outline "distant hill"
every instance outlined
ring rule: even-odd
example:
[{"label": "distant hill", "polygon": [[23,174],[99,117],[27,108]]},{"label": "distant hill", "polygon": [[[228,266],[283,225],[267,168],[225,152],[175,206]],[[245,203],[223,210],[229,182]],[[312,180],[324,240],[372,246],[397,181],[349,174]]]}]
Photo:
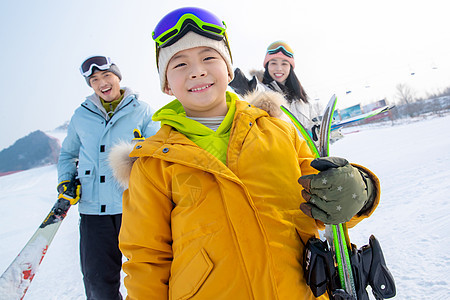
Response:
[{"label": "distant hill", "polygon": [[27,170],[33,168],[57,163],[61,146],[59,140],[53,137],[51,137],[39,130],[37,130],[18,140],[11,146],[5,149],[0,152],[0,176],[18,171]]}]

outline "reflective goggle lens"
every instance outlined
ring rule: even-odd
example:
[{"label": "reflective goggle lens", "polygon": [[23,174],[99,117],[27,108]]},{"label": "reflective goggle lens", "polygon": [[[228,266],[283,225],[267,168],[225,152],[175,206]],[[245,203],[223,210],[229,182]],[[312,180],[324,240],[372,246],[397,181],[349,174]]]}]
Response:
[{"label": "reflective goggle lens", "polygon": [[278,52],[281,52],[288,57],[293,58],[294,54],[294,52],[292,49],[286,42],[282,41],[277,41],[275,42],[274,42],[268,46],[267,51],[268,54],[274,54]]},{"label": "reflective goggle lens", "polygon": [[281,52],[288,57],[292,58],[294,56],[293,52],[287,50],[284,46],[280,45],[274,49],[269,49],[266,51],[270,54],[274,54],[278,52]]},{"label": "reflective goggle lens", "polygon": [[80,68],[81,73],[84,77],[88,77],[93,74],[92,73],[93,68],[96,67],[101,70],[106,70],[110,68],[113,63],[109,57],[101,56],[95,56],[87,59],[83,62]]},{"label": "reflective goggle lens", "polygon": [[196,27],[205,33],[218,37],[223,36],[226,30],[226,24],[211,13],[203,9],[192,7],[187,7],[175,10],[166,15],[157,25],[152,34],[153,38],[159,47],[163,47],[167,44],[174,38],[181,34],[184,35],[183,29],[189,25]]}]

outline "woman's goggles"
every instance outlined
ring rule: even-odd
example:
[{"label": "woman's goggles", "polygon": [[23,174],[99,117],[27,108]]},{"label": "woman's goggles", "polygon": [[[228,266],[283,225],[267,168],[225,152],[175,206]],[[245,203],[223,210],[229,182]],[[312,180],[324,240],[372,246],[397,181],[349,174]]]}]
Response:
[{"label": "woman's goggles", "polygon": [[107,70],[110,68],[113,63],[109,57],[101,56],[94,56],[85,60],[82,64],[80,68],[80,72],[84,77],[88,77],[92,75],[93,69],[95,67],[102,71]]},{"label": "woman's goggles", "polygon": [[155,41],[157,45],[157,48],[161,48],[169,46],[176,42],[188,32],[190,31],[194,31],[199,34],[216,40],[222,40],[225,36],[226,27],[225,23],[209,12],[200,8],[190,7],[186,7],[175,10],[166,15],[157,25],[151,36]]},{"label": "woman's goggles", "polygon": [[288,57],[292,58],[295,55],[290,51],[289,51],[282,45],[279,46],[273,49],[269,49],[268,48],[267,53],[271,54],[275,54],[276,53],[281,52]]}]

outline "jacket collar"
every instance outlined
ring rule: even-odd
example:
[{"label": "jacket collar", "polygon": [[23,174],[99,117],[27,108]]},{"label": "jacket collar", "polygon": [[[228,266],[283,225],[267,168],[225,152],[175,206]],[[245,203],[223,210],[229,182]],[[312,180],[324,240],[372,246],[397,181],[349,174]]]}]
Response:
[{"label": "jacket collar", "polygon": [[[161,129],[153,136],[136,145],[146,149],[143,151],[139,151],[139,156],[151,156],[154,152],[156,148],[161,147],[161,145],[168,144],[192,145],[197,147],[197,145],[171,126],[167,125],[162,125]],[[259,118],[264,116],[268,116],[267,112],[257,108],[244,101],[236,99],[236,110],[234,118],[232,131],[236,127],[238,122],[245,121],[249,131],[251,125]],[[129,156],[134,156],[133,153]],[[235,94],[231,93],[232,94],[237,97]]]},{"label": "jacket collar", "polygon": [[220,135],[229,131],[232,123],[236,108],[235,104],[238,99],[237,95],[227,92],[226,95],[226,100],[228,108],[228,111],[223,122],[216,131],[211,130],[199,122],[187,117],[186,118],[186,113],[181,103],[177,100],[172,101],[160,109],[154,114],[152,119],[155,121],[160,121],[162,125],[169,125],[173,127],[178,131],[190,138],[194,136],[201,136]]},{"label": "jacket collar", "polygon": [[[212,172],[226,174],[230,177],[235,177],[229,169],[215,157],[205,150],[199,147],[185,136],[169,125],[163,125],[159,131],[153,136],[148,138],[144,141],[136,144],[129,156],[132,157],[145,157],[149,156],[206,170]],[[232,143],[232,147],[238,147],[245,138],[257,119],[264,116],[269,116],[266,112],[255,107],[243,101],[236,100],[236,111],[234,119],[229,142]],[[188,151],[191,146],[196,151]]]},{"label": "jacket collar", "polygon": [[[104,107],[103,106],[99,97],[96,93],[91,94],[93,95],[88,96],[82,105],[85,106],[89,107],[91,105],[87,104],[90,102],[95,105],[95,106],[102,115],[106,120],[109,120],[109,117]],[[122,88],[120,89],[124,91],[123,99],[122,100],[117,107],[116,110],[120,109],[123,106],[127,104],[135,98],[137,99],[138,95],[131,90],[130,88],[126,87],[120,87]]]},{"label": "jacket collar", "polygon": [[[148,138],[144,141],[136,144],[128,143],[124,142],[113,147],[109,156],[109,160],[116,178],[124,188],[127,188],[130,174],[133,163],[139,157],[152,156],[179,162],[186,165],[191,164],[193,167],[200,168],[226,176],[232,180],[239,182],[239,179],[235,176],[231,170],[224,165],[216,158],[208,160],[208,152],[200,148],[193,142],[180,133],[175,130],[170,125],[163,125],[159,131],[153,136]],[[247,135],[251,127],[250,123],[256,123],[259,117],[268,116],[267,112],[257,108],[244,101],[236,100],[236,110],[233,123],[232,134],[229,143],[235,143],[237,146],[242,145],[242,140],[237,139],[236,130],[236,123],[239,122],[246,126],[239,126],[239,133],[245,136]],[[275,107],[279,110],[280,101],[274,98],[283,96],[274,92],[256,92],[249,95],[246,99],[257,106],[265,109],[269,108],[273,112]],[[188,147],[195,147],[197,151],[188,151]],[[172,146],[183,145],[187,147],[172,147]],[[204,157],[204,160],[198,161],[199,157]],[[174,152],[181,148],[178,155]],[[199,151],[203,151],[204,155],[199,155]],[[268,101],[273,104],[267,105]],[[189,157],[185,154],[189,153]]]}]

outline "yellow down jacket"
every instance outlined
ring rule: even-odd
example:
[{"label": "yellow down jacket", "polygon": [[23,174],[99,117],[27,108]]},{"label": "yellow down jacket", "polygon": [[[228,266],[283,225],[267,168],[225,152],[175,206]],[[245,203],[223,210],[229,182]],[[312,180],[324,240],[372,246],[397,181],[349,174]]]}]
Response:
[{"label": "yellow down jacket", "polygon": [[[300,176],[318,172],[310,166],[312,155],[305,141],[300,138],[291,124],[270,116],[264,111],[238,100],[227,152],[227,166],[168,125],[164,125],[157,134],[136,145],[129,157],[138,157],[132,168],[128,188],[123,195],[123,221],[119,239],[121,252],[129,259],[122,267],[127,274],[125,281],[129,299],[227,299],[231,300],[250,299],[315,299],[305,282],[303,274],[303,258],[304,246],[309,238],[318,235],[319,223],[303,214],[299,208],[302,201],[301,188],[297,181]],[[349,226],[370,215],[378,203],[378,195],[374,205],[365,215],[353,218]]]}]

